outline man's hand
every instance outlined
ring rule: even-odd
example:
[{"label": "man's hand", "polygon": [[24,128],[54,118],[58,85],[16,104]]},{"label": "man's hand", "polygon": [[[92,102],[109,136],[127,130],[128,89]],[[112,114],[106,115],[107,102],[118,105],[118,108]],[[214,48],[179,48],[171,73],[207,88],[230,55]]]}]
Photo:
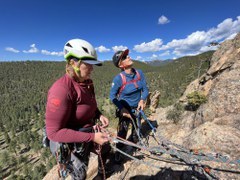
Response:
[{"label": "man's hand", "polygon": [[109,123],[109,122],[108,118],[102,115],[101,114],[99,119],[102,124],[101,128],[102,127],[103,128],[108,127]]},{"label": "man's hand", "polygon": [[126,108],[122,108],[120,112],[122,116],[126,117],[131,119],[132,118],[129,112]]},{"label": "man's hand", "polygon": [[144,110],[145,106],[144,100],[140,100],[138,104],[137,110]]}]

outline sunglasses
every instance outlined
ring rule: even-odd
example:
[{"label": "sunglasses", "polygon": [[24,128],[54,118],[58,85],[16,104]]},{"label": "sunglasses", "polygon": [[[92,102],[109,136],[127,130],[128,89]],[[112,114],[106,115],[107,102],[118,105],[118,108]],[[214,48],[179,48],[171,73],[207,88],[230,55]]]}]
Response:
[{"label": "sunglasses", "polygon": [[128,55],[126,55],[122,57],[121,59],[123,62],[126,58],[127,60]]}]

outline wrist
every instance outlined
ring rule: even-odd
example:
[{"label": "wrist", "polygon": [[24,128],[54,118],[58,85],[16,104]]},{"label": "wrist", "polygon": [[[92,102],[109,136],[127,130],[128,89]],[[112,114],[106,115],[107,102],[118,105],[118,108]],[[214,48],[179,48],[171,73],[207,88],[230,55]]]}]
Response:
[{"label": "wrist", "polygon": [[145,101],[141,99],[139,102],[139,104],[144,104]]}]

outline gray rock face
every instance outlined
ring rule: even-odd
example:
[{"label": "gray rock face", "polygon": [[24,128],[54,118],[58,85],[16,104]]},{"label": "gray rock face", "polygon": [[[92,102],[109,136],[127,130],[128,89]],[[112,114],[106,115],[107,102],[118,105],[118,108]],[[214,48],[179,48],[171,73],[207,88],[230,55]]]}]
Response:
[{"label": "gray rock face", "polygon": [[[240,159],[240,33],[235,38],[235,39],[224,42],[214,54],[211,60],[211,65],[207,72],[201,77],[193,81],[187,88],[185,92],[179,101],[186,105],[187,100],[186,95],[194,91],[198,91],[207,96],[207,102],[203,104],[194,112],[184,112],[177,125],[172,123],[164,119],[159,120],[161,134],[173,142],[180,144],[189,149],[193,149],[202,150],[203,152],[210,153],[214,152],[229,156],[233,160]],[[219,173],[219,179],[240,179],[239,175],[231,175],[224,173]],[[166,110],[157,111],[159,114],[155,114],[153,118],[156,119],[166,117]],[[216,164],[210,162],[210,165],[217,166],[221,168],[226,167],[226,164]]]},{"label": "gray rock face", "polygon": [[[212,81],[207,95],[208,97],[208,103],[204,104],[197,112],[196,121],[198,124],[202,122],[211,121],[218,119],[218,122],[222,121],[225,124],[229,124],[229,125],[238,129],[240,129],[239,122],[234,121],[234,124],[231,119],[238,119],[240,122],[240,92],[239,94],[240,86],[240,33],[234,40],[228,41],[222,44],[218,51],[215,52],[212,59],[212,64],[206,75],[203,75],[203,78],[210,75],[212,77],[210,81]],[[227,122],[224,122],[224,119],[231,120]],[[203,84],[201,88],[204,89],[204,85]]]},{"label": "gray rock face", "polygon": [[240,86],[240,33],[233,40],[229,40],[221,44],[219,48],[214,54],[211,60],[211,65],[208,71],[201,77],[190,83],[184,94],[180,99],[180,102],[186,103],[187,99],[186,98],[187,94],[194,91],[199,91],[207,96],[208,102],[204,104],[197,110],[196,115],[193,126],[196,127],[201,124],[208,121],[217,121],[222,123],[227,124],[238,129],[240,128],[239,124],[240,118],[240,92],[239,94]]}]

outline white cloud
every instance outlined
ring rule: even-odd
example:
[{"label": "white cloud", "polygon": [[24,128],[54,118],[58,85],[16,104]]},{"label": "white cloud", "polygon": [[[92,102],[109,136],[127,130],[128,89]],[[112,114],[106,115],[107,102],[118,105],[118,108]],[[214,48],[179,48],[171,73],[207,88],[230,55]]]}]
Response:
[{"label": "white cloud", "polygon": [[36,53],[40,51],[37,49],[35,44],[31,44],[33,45],[30,45],[30,49],[28,50],[23,50],[24,53]]},{"label": "white cloud", "polygon": [[237,34],[238,33],[233,33],[235,34],[232,34],[228,37],[224,40],[227,40],[234,39]]},{"label": "white cloud", "polygon": [[155,52],[160,50],[160,47],[163,43],[161,39],[156,39],[152,41],[147,43],[144,42],[139,45],[135,45],[133,49],[134,50],[137,52]]},{"label": "white cloud", "polygon": [[15,53],[19,53],[20,51],[11,47],[6,47],[5,50],[11,52]]},{"label": "white cloud", "polygon": [[200,52],[204,52],[212,50],[215,50],[219,47],[215,46],[205,46],[201,47],[202,48],[198,51]]},{"label": "white cloud", "polygon": [[112,47],[113,51],[115,52],[128,49],[128,47],[124,46],[120,45],[122,46],[116,46]]},{"label": "white cloud", "polygon": [[137,56],[136,59],[137,60],[142,60],[142,57],[141,56]]},{"label": "white cloud", "polygon": [[152,60],[157,60],[158,58],[159,57],[155,54],[151,54],[153,55],[149,58]]},{"label": "white cloud", "polygon": [[96,50],[97,51],[101,53],[105,52],[109,52],[111,50],[107,48],[106,47],[101,45],[101,46],[95,48]]},{"label": "white cloud", "polygon": [[219,42],[224,41],[224,40],[233,38],[236,34],[236,33],[240,32],[240,17],[239,15],[235,21],[233,19],[229,18],[218,24],[216,28],[212,28],[207,31],[198,31],[194,32],[186,37],[185,39],[174,39],[170,42],[160,48],[160,50],[172,50],[172,53],[178,56],[182,56],[189,55],[197,54],[211,50],[214,50],[218,48],[216,47],[208,47],[209,43],[214,42]]},{"label": "white cloud", "polygon": [[159,17],[158,22],[158,24],[166,24],[170,22],[170,21],[166,16],[162,15],[163,16]]},{"label": "white cloud", "polygon": [[160,54],[158,55],[161,56],[169,56],[170,55],[170,51],[166,51]]},{"label": "white cloud", "polygon": [[45,55],[59,56],[63,56],[65,54],[62,52],[53,52],[55,51],[51,52],[46,50],[41,50],[41,53]]}]

